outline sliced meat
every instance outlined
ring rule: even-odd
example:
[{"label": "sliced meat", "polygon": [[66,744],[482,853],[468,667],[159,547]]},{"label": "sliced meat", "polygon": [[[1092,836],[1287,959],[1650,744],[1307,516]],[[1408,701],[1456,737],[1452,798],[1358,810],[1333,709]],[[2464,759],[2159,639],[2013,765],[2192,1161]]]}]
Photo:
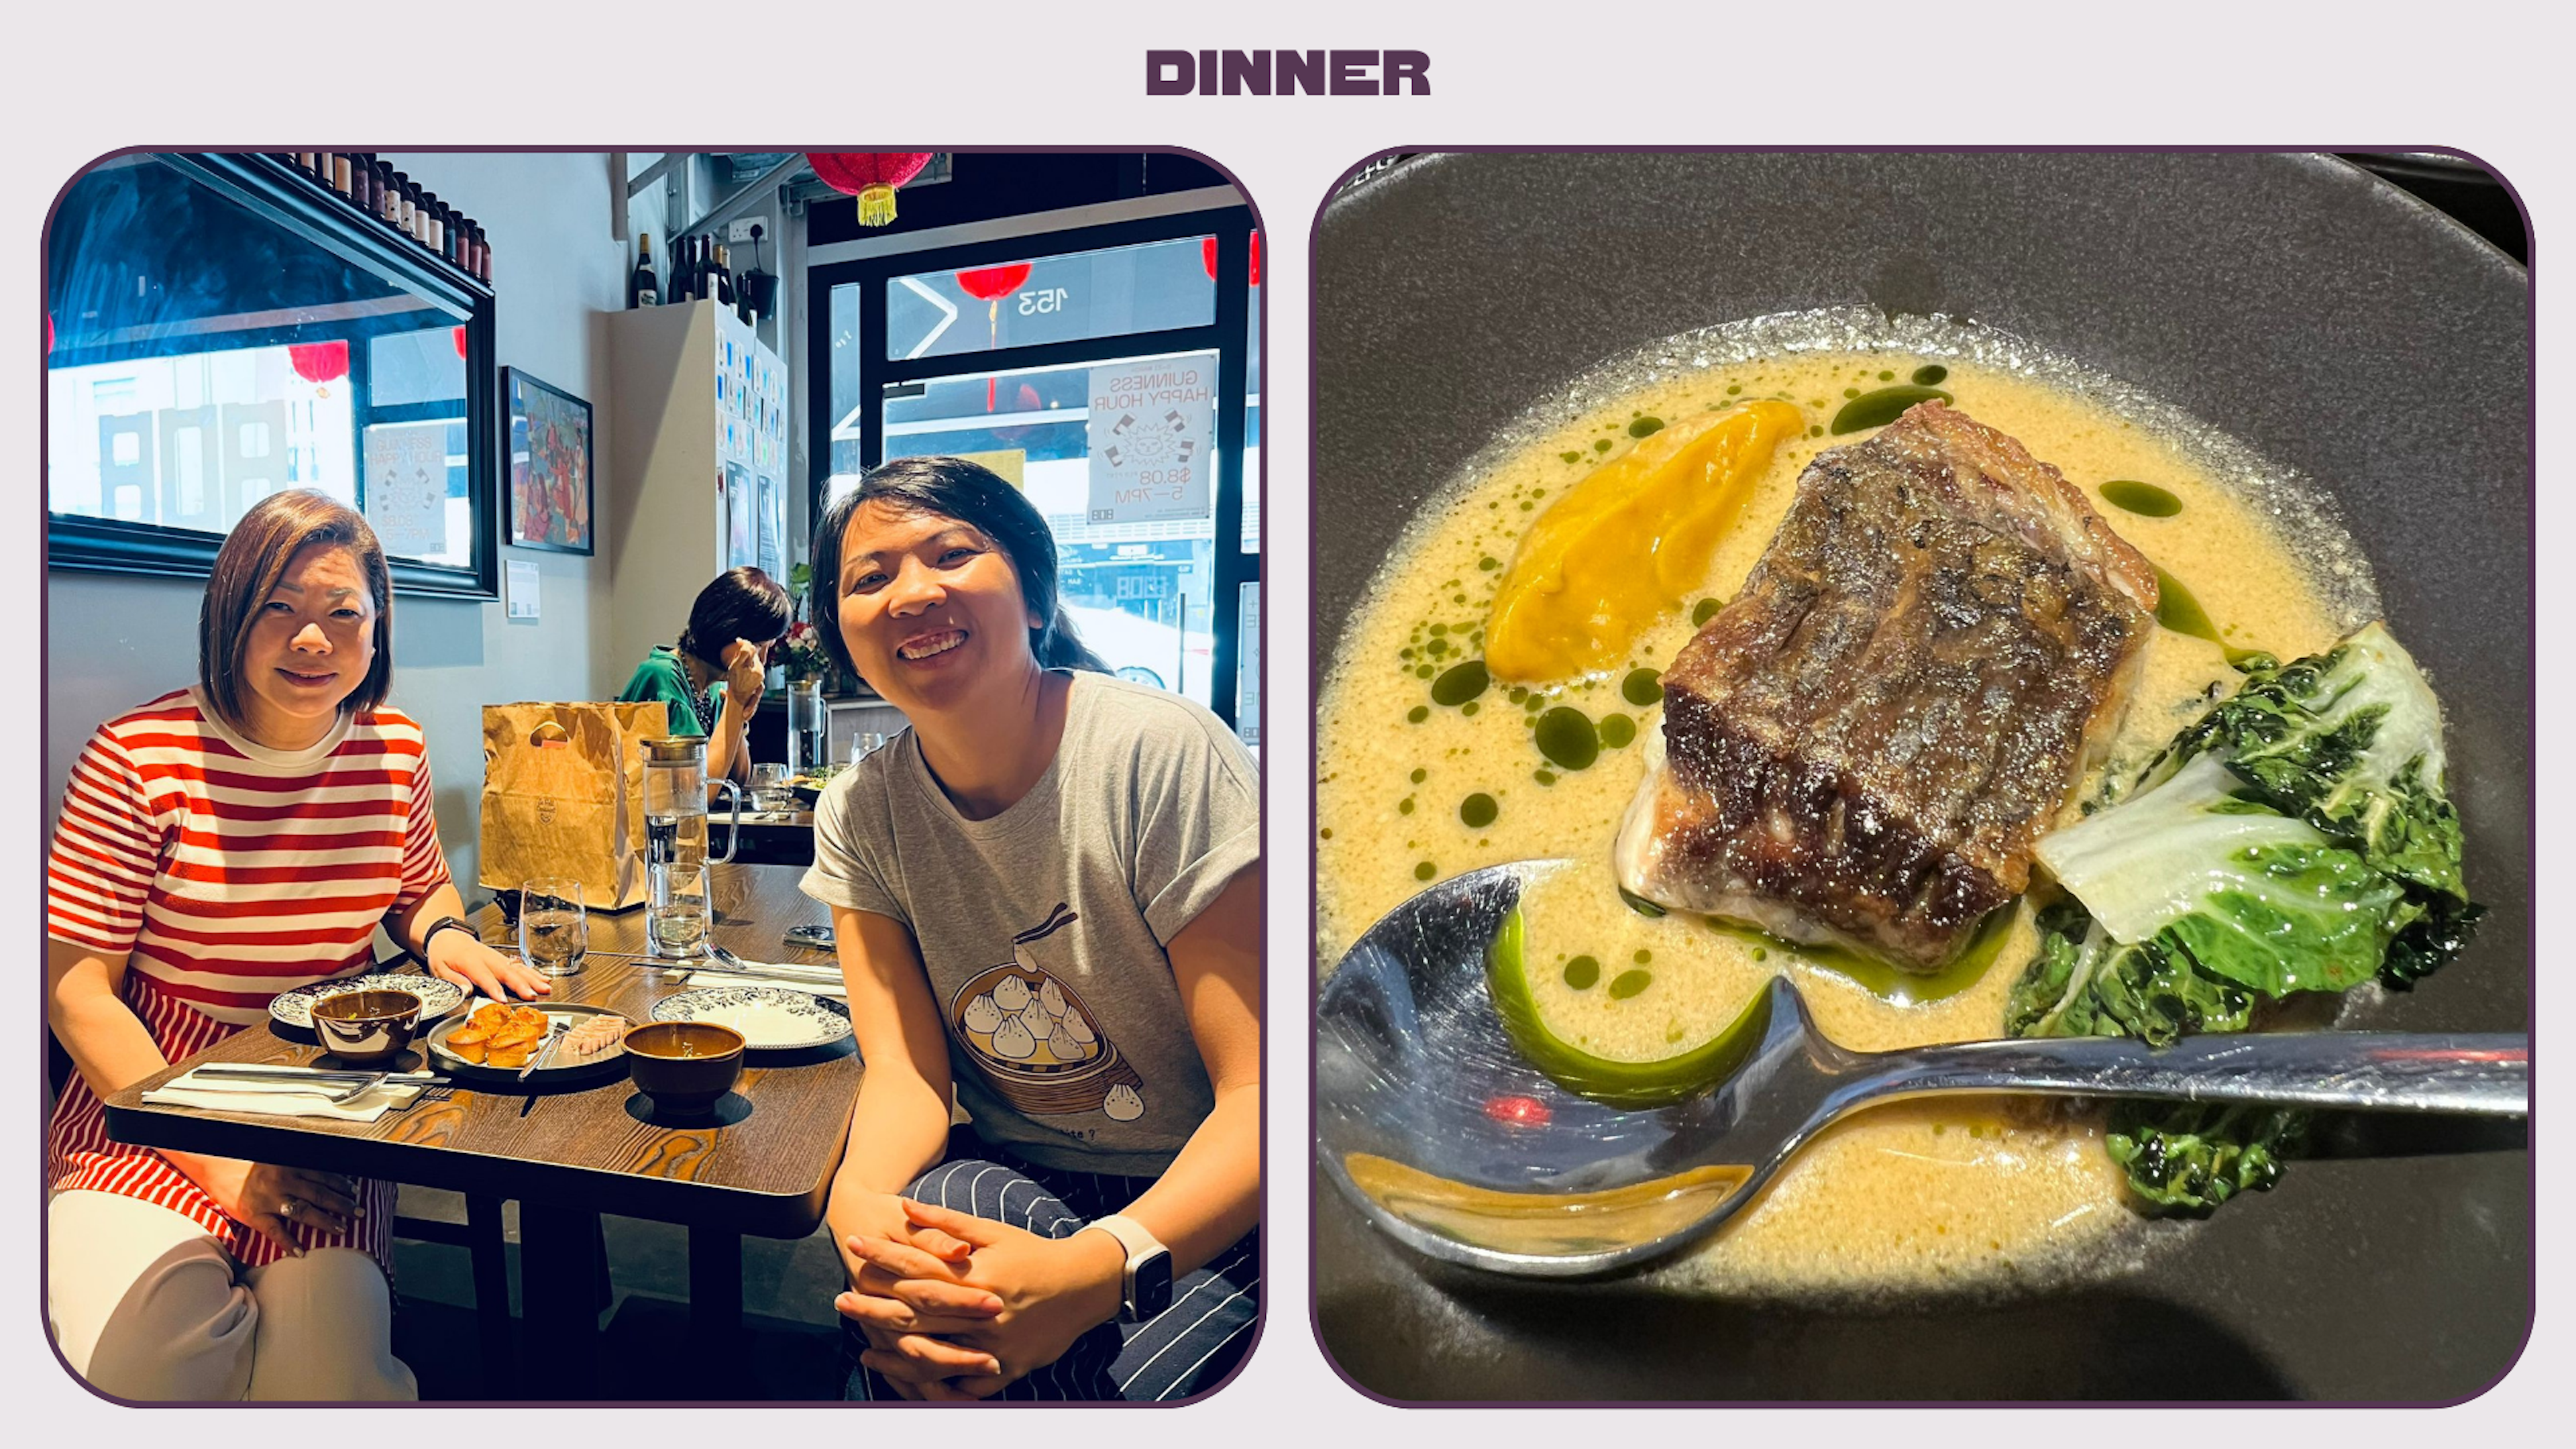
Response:
[{"label": "sliced meat", "polygon": [[1614,853],[1626,889],[1672,908],[1748,921],[1789,941],[1850,946],[1909,970],[1932,971],[1956,956],[1988,913],[2026,889],[2032,848],[2119,724],[2158,598],[2153,568],[2088,507],[2082,494],[2010,438],[1936,402],[1919,405],[1866,441],[1823,453],[1805,470],[1786,518],[1738,597],[1704,625],[1665,672],[1662,747],[1622,827]]}]

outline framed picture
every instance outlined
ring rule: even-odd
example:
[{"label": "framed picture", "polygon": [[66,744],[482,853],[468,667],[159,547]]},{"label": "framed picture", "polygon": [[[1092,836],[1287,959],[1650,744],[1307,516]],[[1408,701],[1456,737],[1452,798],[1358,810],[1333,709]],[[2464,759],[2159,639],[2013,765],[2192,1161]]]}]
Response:
[{"label": "framed picture", "polygon": [[503,368],[501,389],[508,419],[509,545],[585,555],[594,553],[592,405],[515,368]]}]

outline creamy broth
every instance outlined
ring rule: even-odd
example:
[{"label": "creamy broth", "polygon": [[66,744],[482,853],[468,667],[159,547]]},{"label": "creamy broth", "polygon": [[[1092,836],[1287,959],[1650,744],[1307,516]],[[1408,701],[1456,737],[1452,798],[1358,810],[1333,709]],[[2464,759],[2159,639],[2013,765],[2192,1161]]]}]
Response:
[{"label": "creamy broth", "polygon": [[[1633,670],[1661,670],[1696,629],[1692,618],[1731,597],[1767,546],[1805,467],[1821,451],[1869,436],[1825,432],[1844,402],[1939,364],[1955,407],[2019,440],[2083,492],[2110,525],[2195,597],[2228,646],[2290,656],[2319,650],[2356,622],[2351,595],[2367,596],[2366,574],[2333,597],[2313,583],[2320,566],[2289,553],[2254,504],[2203,461],[2204,451],[2123,415],[2086,390],[1954,356],[1849,351],[1792,353],[1669,374],[1488,460],[1409,534],[1350,623],[1319,703],[1316,844],[1320,960],[1336,961],[1359,931],[1429,882],[1501,862],[1562,855],[1580,864],[1534,884],[1524,898],[1530,987],[1549,1030],[1595,1054],[1628,1061],[1667,1058],[1724,1028],[1770,975],[1790,972],[1832,1038],[1868,1050],[1999,1036],[2008,992],[2036,947],[2027,906],[2016,906],[1988,968],[1913,979],[1885,969],[1849,971],[1809,953],[1686,916],[1645,917],[1622,902],[1607,866],[1611,838],[1643,776],[1649,735],[1662,727],[1659,694],[1623,691]],[[1764,1293],[2034,1280],[2116,1260],[2103,1240],[2135,1221],[2093,1115],[2030,1102],[1960,1101],[1886,1107],[1846,1122],[1801,1156],[1750,1210],[1661,1278],[1729,1292]],[[1792,402],[1810,426],[1778,451],[1715,552],[1703,590],[1670,603],[1615,668],[1530,691],[1497,681],[1466,706],[1434,702],[1432,680],[1479,653],[1487,608],[1521,535],[1554,498],[1656,429],[1762,396]],[[2106,769],[2135,769],[2236,677],[2220,644],[2159,628]],[[1556,705],[1581,710],[1603,734],[1599,758],[1582,770],[1553,765],[1536,744],[1531,722]],[[2181,502],[2170,516],[2145,516],[2104,502],[2102,484],[2143,481]]]}]

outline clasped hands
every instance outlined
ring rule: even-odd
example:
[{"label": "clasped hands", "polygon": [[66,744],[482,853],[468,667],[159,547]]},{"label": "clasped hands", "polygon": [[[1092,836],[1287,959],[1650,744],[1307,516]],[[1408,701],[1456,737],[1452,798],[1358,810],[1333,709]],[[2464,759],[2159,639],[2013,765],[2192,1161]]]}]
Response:
[{"label": "clasped hands", "polygon": [[944,1401],[986,1398],[1062,1356],[1083,1333],[1117,1314],[1124,1252],[1106,1232],[1051,1239],[992,1220],[889,1195],[869,1210],[870,1230],[844,1238],[846,1257],[856,1269],[853,1288],[836,1298],[835,1309],[858,1324],[870,1347],[860,1359],[908,1399]]}]

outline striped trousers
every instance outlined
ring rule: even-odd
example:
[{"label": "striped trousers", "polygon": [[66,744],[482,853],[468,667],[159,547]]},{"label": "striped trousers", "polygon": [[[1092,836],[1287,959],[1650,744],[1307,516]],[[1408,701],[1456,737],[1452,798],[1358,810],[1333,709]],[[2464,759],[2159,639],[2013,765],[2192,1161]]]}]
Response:
[{"label": "striped trousers", "polygon": [[[1231,1372],[1250,1344],[1259,1309],[1260,1236],[1257,1228],[1202,1268],[1175,1281],[1171,1308],[1142,1324],[1105,1323],[1089,1331],[1053,1364],[1024,1376],[995,1397],[1007,1400],[1154,1402],[1182,1398],[1213,1386]],[[910,1198],[1016,1226],[1051,1239],[1070,1237],[1093,1218],[1117,1213],[1153,1184],[1154,1179],[1053,1170],[1018,1161],[978,1142],[986,1157],[953,1159],[926,1173],[906,1189]],[[844,1398],[854,1400],[896,1400],[892,1385],[855,1362],[866,1345],[855,1325],[844,1321],[844,1348],[850,1363]]]}]

